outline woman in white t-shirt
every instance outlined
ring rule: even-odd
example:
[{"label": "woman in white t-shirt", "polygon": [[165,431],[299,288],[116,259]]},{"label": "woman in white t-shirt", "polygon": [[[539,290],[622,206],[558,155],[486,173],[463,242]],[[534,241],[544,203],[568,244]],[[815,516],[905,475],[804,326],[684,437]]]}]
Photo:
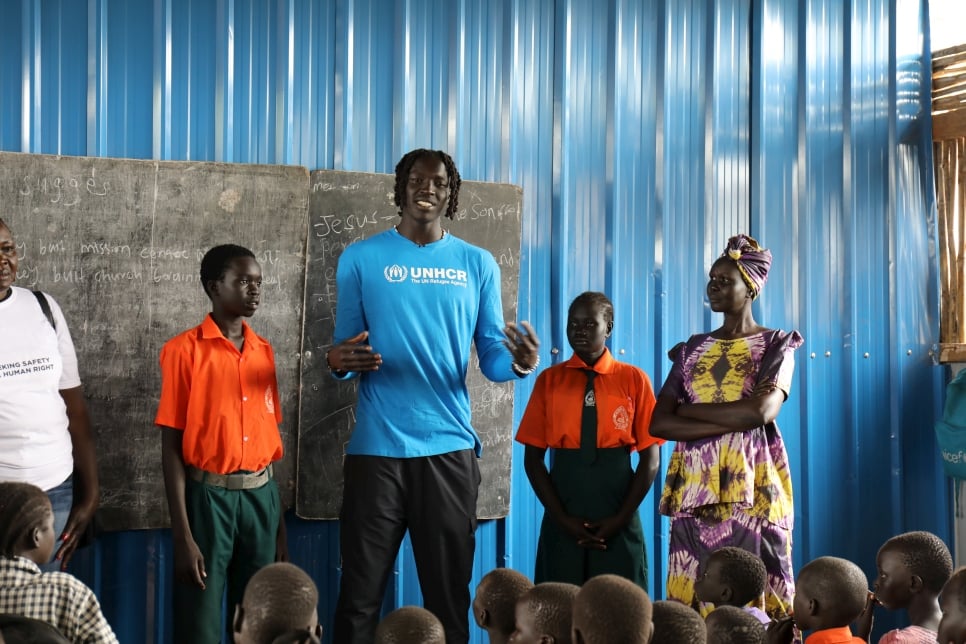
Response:
[{"label": "woman in white t-shirt", "polygon": [[100,500],[94,444],[86,402],[82,390],[73,343],[62,310],[50,296],[14,286],[19,260],[13,233],[4,221],[0,218],[0,481],[30,482],[46,491],[54,509],[58,543],[50,569],[65,568],[94,515]]}]

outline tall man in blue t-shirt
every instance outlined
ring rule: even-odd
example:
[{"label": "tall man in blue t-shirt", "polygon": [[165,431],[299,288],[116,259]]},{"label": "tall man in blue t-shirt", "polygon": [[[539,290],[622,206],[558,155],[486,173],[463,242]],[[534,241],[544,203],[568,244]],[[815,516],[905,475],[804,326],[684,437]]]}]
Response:
[{"label": "tall man in blue t-shirt", "polygon": [[470,404],[466,381],[471,345],[475,343],[483,375],[498,382],[526,376],[537,368],[539,340],[528,322],[503,324],[499,268],[491,254],[444,231],[439,218],[444,215],[452,219],[457,209],[461,177],[448,153],[420,148],[405,155],[396,166],[395,199],[402,219],[394,228],[349,246],[340,258],[337,273],[338,296],[334,345],[327,355],[327,364],[337,378],[360,377],[355,429],[347,447],[344,468],[344,495],[340,523],[342,578],[333,628],[335,644],[370,644],[373,640],[387,580],[404,534],[409,530],[425,605],[442,621],[450,644],[465,644],[469,638],[468,615],[475,536],[481,442],[470,423]]}]

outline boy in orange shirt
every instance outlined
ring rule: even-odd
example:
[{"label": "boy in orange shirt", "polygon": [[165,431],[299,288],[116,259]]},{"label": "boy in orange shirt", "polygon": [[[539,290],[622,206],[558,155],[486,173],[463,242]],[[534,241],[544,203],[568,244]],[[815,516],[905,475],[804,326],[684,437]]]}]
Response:
[{"label": "boy in orange shirt", "polygon": [[162,464],[172,529],[176,583],[174,595],[174,642],[221,642],[227,622],[222,610],[223,595],[227,585],[229,607],[241,603],[247,582],[261,566],[287,558],[283,512],[271,465],[283,455],[278,425],[281,420],[274,356],[271,346],[244,322],[258,307],[262,280],[261,269],[252,252],[238,245],[221,245],[208,250],[201,263],[201,282],[213,308],[201,324],[169,340],[161,350],[162,390],[155,422],[162,428]]}]

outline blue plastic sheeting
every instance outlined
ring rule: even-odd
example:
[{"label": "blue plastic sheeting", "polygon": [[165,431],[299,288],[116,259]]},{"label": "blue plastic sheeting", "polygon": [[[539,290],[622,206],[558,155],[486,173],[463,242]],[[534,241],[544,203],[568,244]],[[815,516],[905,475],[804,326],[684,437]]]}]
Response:
[{"label": "blue plastic sheeting", "polygon": [[[793,389],[779,419],[790,451],[796,496],[795,564],[826,554],[849,557],[873,575],[877,546],[899,531],[926,528],[950,540],[950,493],[941,471],[931,428],[939,412],[945,373],[933,363],[938,335],[937,257],[932,172],[926,0],[356,0],[9,0],[0,27],[0,149],[58,154],[285,164],[388,173],[405,150],[420,146],[448,149],[467,179],[514,182],[524,188],[524,211],[519,316],[533,322],[543,340],[544,365],[569,357],[564,330],[567,304],[583,289],[605,290],[616,304],[612,351],[649,372],[658,386],[670,368],[664,352],[676,341],[717,324],[702,296],[708,268],[731,233],[748,231],[773,250],[776,262],[755,314],[767,326],[798,329],[804,334]],[[94,587],[123,642],[170,642],[171,548],[167,531],[107,534],[75,564],[77,573]],[[531,573],[542,509],[531,492],[515,448],[510,515],[480,525],[474,582],[496,565]],[[289,520],[292,559],[310,572],[320,587],[322,621],[330,624],[339,571],[337,523]],[[663,597],[667,526],[651,493],[641,508],[650,551],[653,596]],[[421,601],[408,541],[387,590],[387,609]],[[533,384],[517,385],[517,420]],[[875,635],[899,622],[895,615],[882,614]]]}]

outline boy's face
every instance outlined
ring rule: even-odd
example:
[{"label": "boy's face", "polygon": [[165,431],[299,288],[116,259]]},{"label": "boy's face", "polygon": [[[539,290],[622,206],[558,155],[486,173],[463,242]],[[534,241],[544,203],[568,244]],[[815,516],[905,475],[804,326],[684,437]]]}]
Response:
[{"label": "boy's face", "polygon": [[946,584],[941,594],[940,601],[940,606],[942,613],[942,617],[938,627],[937,641],[943,644],[966,644],[966,611],[962,605],[959,597],[963,581],[956,579]]},{"label": "boy's face", "polygon": [[260,266],[254,258],[248,257],[237,257],[228,264],[224,276],[218,281],[211,283],[210,294],[214,306],[219,307],[222,312],[231,316],[238,316],[251,317],[259,306],[262,277]]},{"label": "boy's face", "polygon": [[911,599],[911,581],[912,575],[899,552],[890,548],[880,552],[877,557],[877,563],[878,575],[875,581],[873,590],[879,603],[890,610],[897,610],[907,607]]},{"label": "boy's face", "polygon": [[40,565],[45,564],[51,560],[56,544],[56,536],[54,532],[54,515],[51,507],[47,516],[39,530],[36,562]]},{"label": "boy's face", "polygon": [[722,583],[720,574],[721,562],[712,555],[707,561],[704,567],[704,572],[695,583],[694,587],[696,596],[699,601],[707,603],[716,604],[722,601],[723,594],[727,587]]},{"label": "boy's face", "polygon": [[812,630],[813,624],[811,614],[811,604],[812,596],[807,573],[803,575],[800,574],[796,584],[796,593],[793,602],[793,616],[795,624],[800,631]]},{"label": "boy's face", "polygon": [[483,615],[487,608],[484,604],[483,598],[488,589],[488,580],[483,580],[478,586],[472,602],[472,610],[477,626],[484,629],[487,627],[483,622]]},{"label": "boy's face", "polygon": [[509,638],[509,642],[513,644],[539,644],[545,641],[543,636],[536,627],[534,618],[529,609],[528,601],[524,599],[517,602],[515,612],[515,620],[516,628]]}]

